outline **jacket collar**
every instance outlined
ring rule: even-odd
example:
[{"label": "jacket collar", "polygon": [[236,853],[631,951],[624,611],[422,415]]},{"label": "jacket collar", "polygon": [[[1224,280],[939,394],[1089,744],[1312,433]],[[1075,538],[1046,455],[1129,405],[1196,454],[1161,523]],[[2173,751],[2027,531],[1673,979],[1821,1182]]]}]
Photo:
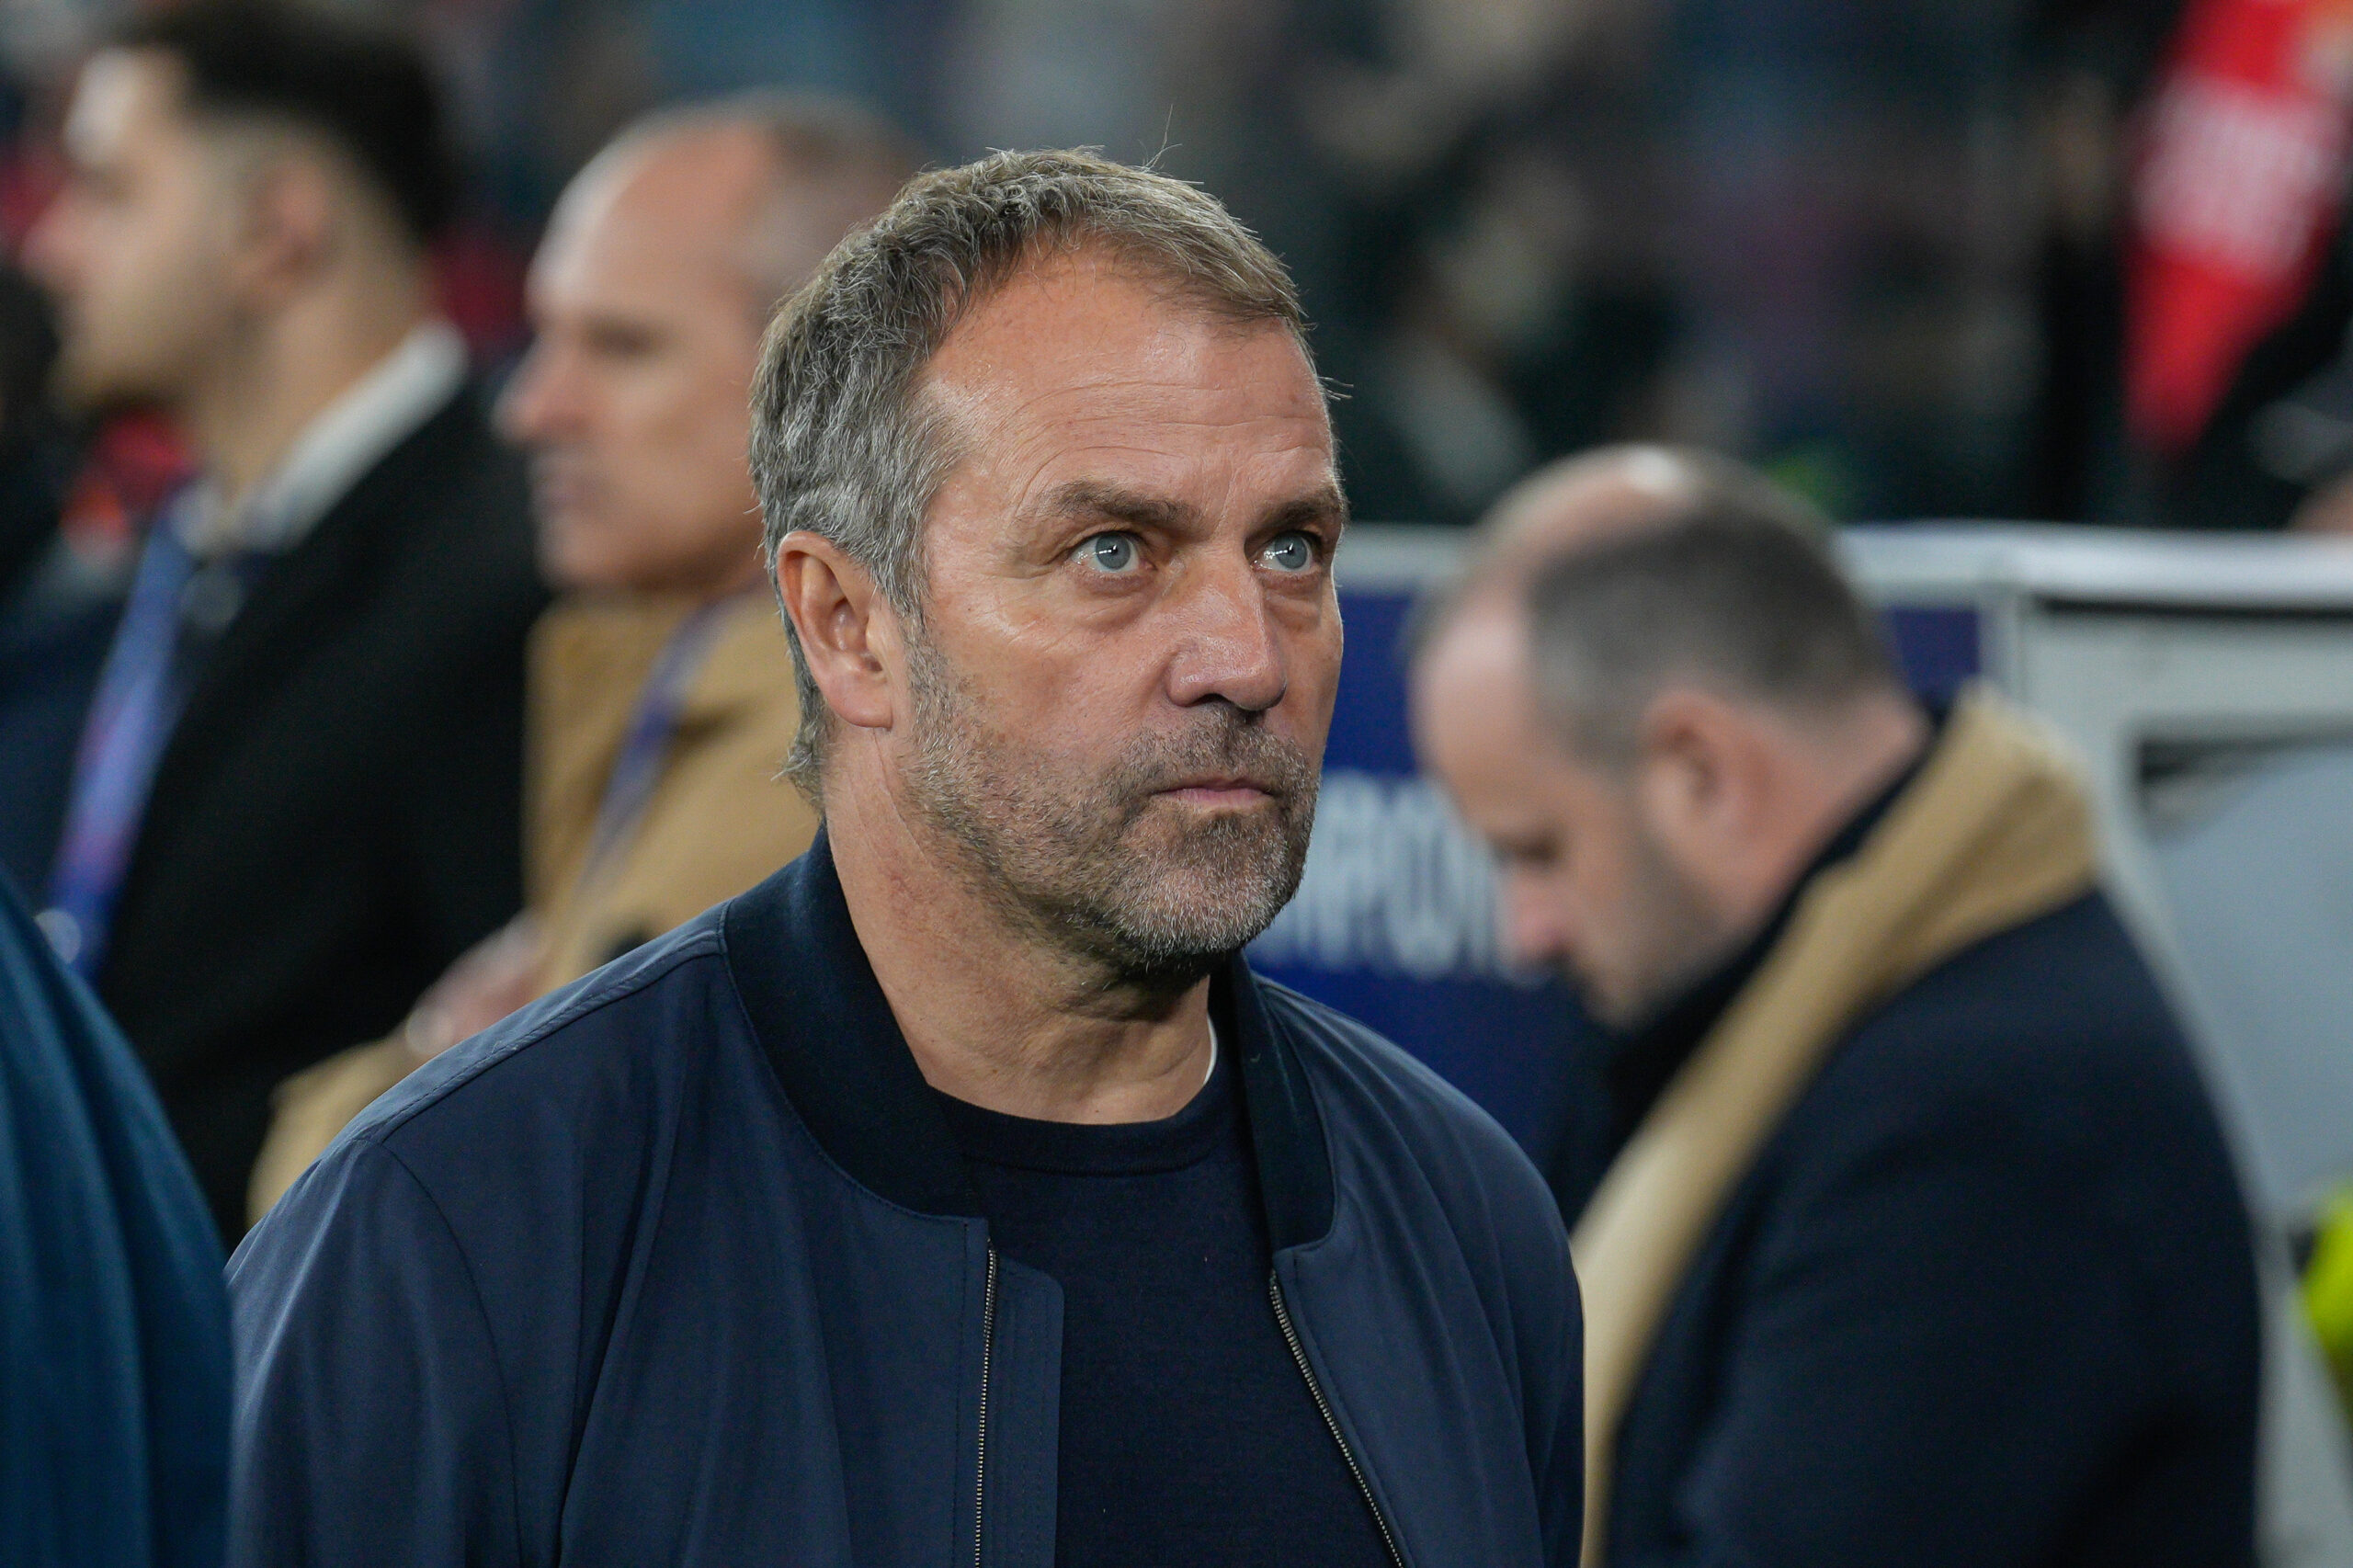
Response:
[{"label": "jacket collar", "polygon": [[[898,1028],[852,924],[825,833],[804,856],[727,905],[722,915],[727,968],[758,1040],[788,1098],[821,1147],[852,1179],[890,1201],[929,1215],[985,1217],[943,1117]],[[1236,956],[1212,978],[1211,1002],[1222,1037],[1235,1050],[1270,1237],[1277,1250],[1314,1241],[1329,1231],[1333,1210],[1332,1172],[1320,1117],[1293,1043],[1245,961]]]}]

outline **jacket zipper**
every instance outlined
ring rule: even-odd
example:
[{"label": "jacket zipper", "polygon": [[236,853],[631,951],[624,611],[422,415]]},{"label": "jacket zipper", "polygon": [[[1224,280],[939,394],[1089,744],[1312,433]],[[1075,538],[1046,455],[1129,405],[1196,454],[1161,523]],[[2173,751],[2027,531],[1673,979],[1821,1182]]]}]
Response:
[{"label": "jacket zipper", "polygon": [[1319,1384],[1290,1318],[1277,1273],[1269,1272],[1269,1294],[1278,1324],[1319,1412],[1343,1458],[1371,1516],[1392,1568],[1407,1568],[1403,1554],[1371,1490],[1364,1471],[1349,1448],[1334,1412]]},{"label": "jacket zipper", "polygon": [[976,1449],[974,1568],[982,1568],[983,1551],[983,1521],[985,1492],[988,1405],[997,1294],[998,1257],[993,1245],[987,1249],[983,1304],[983,1333]]}]

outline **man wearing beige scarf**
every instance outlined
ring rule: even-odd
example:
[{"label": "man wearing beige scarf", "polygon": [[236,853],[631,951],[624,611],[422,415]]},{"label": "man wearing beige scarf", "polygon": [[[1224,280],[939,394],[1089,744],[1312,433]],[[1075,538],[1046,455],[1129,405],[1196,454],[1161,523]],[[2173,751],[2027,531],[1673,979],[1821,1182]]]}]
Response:
[{"label": "man wearing beige scarf", "polygon": [[2252,1561],[2257,1312],[2248,1229],[2221,1135],[2177,1026],[2100,892],[2087,803],[2069,767],[2030,722],[1982,690],[1936,717],[1915,703],[1810,511],[1731,463],[1655,449],[1620,449],[1562,464],[1505,500],[1463,584],[1429,618],[1415,663],[1415,723],[1423,754],[1503,858],[1506,940],[1523,960],[1565,970],[1603,1027],[1606,1050],[1556,1168],[1586,1303],[1587,1567],[2245,1563]]}]

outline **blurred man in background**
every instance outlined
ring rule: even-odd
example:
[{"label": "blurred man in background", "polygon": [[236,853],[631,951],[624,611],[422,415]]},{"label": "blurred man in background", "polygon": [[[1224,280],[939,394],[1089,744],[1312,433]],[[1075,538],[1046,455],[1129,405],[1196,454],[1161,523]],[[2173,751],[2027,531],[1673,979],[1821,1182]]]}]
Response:
[{"label": "blurred man in background", "polygon": [[1588,1563],[2227,1564],[2252,1560],[2257,1303],[2249,1226],[2215,1119],[2178,1029],[2096,882],[2089,808],[2073,775],[2021,718],[1980,692],[1939,722],[1916,706],[1810,512],[1729,463],[1637,448],[1571,461],[1506,496],[1469,583],[1440,610],[1415,665],[1417,743],[1505,864],[1506,938],[1520,959],[1566,969],[1617,1039],[1597,1111],[1609,1127],[1574,1243],[1587,1304]]},{"label": "blurred man in background", "polygon": [[131,22],[84,68],[64,130],[69,183],[28,241],[28,261],[63,306],[62,387],[82,406],[153,403],[185,429],[205,468],[153,527],[85,724],[42,923],[63,957],[94,983],[148,1065],[226,1236],[242,1233],[248,1176],[278,1082],[336,1049],[391,1029],[423,988],[518,906],[523,638],[540,607],[520,463],[496,441],[468,383],[462,343],[435,313],[425,250],[454,200],[434,90],[414,44],[337,13],[266,0],[201,0]]},{"label": "blurred man in background", "polygon": [[531,450],[542,568],[568,597],[540,621],[530,653],[529,912],[455,966],[392,1039],[335,1057],[289,1083],[253,1183],[256,1220],[360,1108],[432,1054],[757,881],[806,849],[817,824],[810,804],[778,778],[798,717],[782,628],[758,558],[759,514],[747,464],[748,392],[767,317],[852,225],[880,212],[919,161],[908,142],[885,124],[843,104],[777,97],[665,113],[625,133],[578,176],[559,207],[530,278],[537,343],[501,403],[506,432]]}]

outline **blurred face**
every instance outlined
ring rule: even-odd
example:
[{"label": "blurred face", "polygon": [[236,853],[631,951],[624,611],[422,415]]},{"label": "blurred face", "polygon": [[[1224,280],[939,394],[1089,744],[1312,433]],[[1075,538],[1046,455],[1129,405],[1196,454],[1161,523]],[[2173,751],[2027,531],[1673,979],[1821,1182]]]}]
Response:
[{"label": "blurred face", "polygon": [[27,266],[59,301],[63,343],[57,381],[62,396],[82,407],[154,400],[168,404],[186,393],[216,347],[236,329],[231,276],[239,203],[221,154],[179,110],[176,64],[158,53],[108,51],[97,55],[82,73],[63,129],[66,184],[27,240]]},{"label": "blurred face", "polygon": [[1595,1018],[1620,1029],[1641,1023],[1727,949],[1731,930],[1647,818],[1636,771],[1596,767],[1566,752],[1538,711],[1527,664],[1524,634],[1516,616],[1497,608],[1473,608],[1449,629],[1415,668],[1412,720],[1421,756],[1446,785],[1465,819],[1496,851],[1502,881],[1501,919],[1506,948],[1517,963],[1555,969],[1575,983]]},{"label": "blurred face", "polygon": [[926,619],[908,657],[915,713],[899,782],[912,808],[957,846],[999,906],[1131,982],[1188,983],[1257,934],[1295,891],[1303,861],[1343,644],[1330,564],[1345,520],[1323,397],[1304,357],[1286,331],[1215,324],[1090,256],[1052,261],[1012,282],[957,330],[932,362],[927,383],[962,435],[967,455],[944,483],[927,520]]},{"label": "blurred face", "polygon": [[538,336],[499,407],[503,428],[529,450],[543,569],[563,587],[716,593],[758,581],[758,518],[746,462],[748,391],[765,321],[745,267],[746,227],[773,177],[764,152],[749,133],[731,129],[685,134],[591,166],[567,193],[530,272],[528,301]]}]

